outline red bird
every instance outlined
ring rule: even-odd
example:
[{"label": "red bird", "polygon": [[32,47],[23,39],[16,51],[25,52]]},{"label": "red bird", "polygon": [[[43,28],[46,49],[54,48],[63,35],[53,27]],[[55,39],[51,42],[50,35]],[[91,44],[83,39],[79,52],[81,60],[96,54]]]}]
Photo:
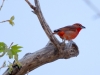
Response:
[{"label": "red bird", "polygon": [[66,39],[67,41],[68,39],[69,45],[71,47],[73,42],[72,39],[75,39],[81,30],[81,29],[86,28],[79,23],[75,23],[75,24],[68,26],[63,27],[56,30],[55,29],[53,34],[55,34],[59,35],[59,36],[63,41],[64,39],[64,44]]}]

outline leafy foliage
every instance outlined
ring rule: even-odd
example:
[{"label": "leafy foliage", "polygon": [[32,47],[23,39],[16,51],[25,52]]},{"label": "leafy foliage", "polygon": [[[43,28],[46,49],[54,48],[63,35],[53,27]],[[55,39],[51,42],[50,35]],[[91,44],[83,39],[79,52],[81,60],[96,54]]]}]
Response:
[{"label": "leafy foliage", "polygon": [[9,22],[9,25],[10,23],[13,27],[14,26],[14,22],[12,21],[16,18],[13,16],[8,20],[5,20],[0,22],[0,23]]},{"label": "leafy foliage", "polygon": [[[18,53],[22,51],[20,49],[23,47],[18,45],[19,44],[13,45],[11,44],[9,48],[4,42],[0,42],[0,53],[4,53],[4,55],[7,54],[10,59],[14,58],[15,59],[15,63],[13,63],[19,66],[17,67],[21,67],[21,64],[18,60]],[[8,67],[9,69],[9,73],[11,73],[13,68],[12,69],[13,64],[9,62],[9,64],[10,65],[6,66],[6,62],[4,62],[2,66],[1,65],[0,69],[4,67]],[[3,56],[2,55],[2,57],[3,57]]]},{"label": "leafy foliage", "polygon": [[7,50],[7,46],[4,42],[0,42],[0,53],[3,52],[5,52]]},{"label": "leafy foliage", "polygon": [[18,56],[18,52],[21,52],[20,48],[22,48],[20,45],[19,47],[17,43],[16,45],[13,45],[7,52],[8,55],[10,59],[14,57],[12,56],[16,57],[16,61],[18,58],[17,59]]},{"label": "leafy foliage", "polygon": [[18,52],[21,52],[20,48],[22,48],[22,46],[18,46],[18,44],[14,45],[9,48],[7,46],[4,42],[0,42],[0,53],[3,52],[3,53],[7,53],[7,55],[8,55],[10,59],[14,57],[16,61],[17,59],[18,61]]},{"label": "leafy foliage", "polygon": [[[18,61],[18,53],[22,51],[20,50],[22,48],[22,46],[18,46],[18,44],[14,45],[11,44],[9,48],[4,42],[0,42],[0,53],[1,54],[0,57],[3,57],[6,53],[10,59],[14,58],[15,60],[14,61],[16,62],[12,64],[12,63],[9,62],[9,65],[8,66],[6,66],[6,61],[3,63],[3,65],[0,67],[0,69],[4,67],[8,67],[9,69],[8,71],[9,71],[9,73],[11,73],[13,69],[13,64],[15,64],[18,65],[18,67],[21,67],[21,65],[20,62]],[[9,20],[5,20],[0,22],[0,23],[9,22],[9,24],[11,24],[13,26],[14,25],[14,22],[13,22],[15,18],[13,15]],[[0,6],[0,11],[4,4],[4,3],[5,0],[3,0],[2,5]],[[2,53],[2,54],[1,53]]]}]

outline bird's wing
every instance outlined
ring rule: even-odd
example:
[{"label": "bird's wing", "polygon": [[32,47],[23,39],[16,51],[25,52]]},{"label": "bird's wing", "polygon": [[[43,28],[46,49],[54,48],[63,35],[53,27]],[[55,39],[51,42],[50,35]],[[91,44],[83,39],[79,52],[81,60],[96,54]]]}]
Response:
[{"label": "bird's wing", "polygon": [[58,30],[65,31],[76,31],[76,27],[72,26],[66,26],[61,28]]}]

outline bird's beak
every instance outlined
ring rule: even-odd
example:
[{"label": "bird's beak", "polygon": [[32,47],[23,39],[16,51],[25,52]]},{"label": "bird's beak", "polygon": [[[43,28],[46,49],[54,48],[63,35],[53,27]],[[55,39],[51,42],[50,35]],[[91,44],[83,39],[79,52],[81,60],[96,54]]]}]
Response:
[{"label": "bird's beak", "polygon": [[81,26],[82,30],[83,29],[87,27]]}]

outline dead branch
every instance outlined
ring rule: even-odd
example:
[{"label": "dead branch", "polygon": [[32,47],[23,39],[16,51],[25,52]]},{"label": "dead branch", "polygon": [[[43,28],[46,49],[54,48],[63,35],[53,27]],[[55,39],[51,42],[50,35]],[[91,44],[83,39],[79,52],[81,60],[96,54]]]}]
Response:
[{"label": "dead branch", "polygon": [[0,5],[0,10],[1,10],[4,4],[5,0],[3,0],[1,7]]},{"label": "dead branch", "polygon": [[37,16],[40,22],[42,27],[50,40],[58,49],[60,51],[61,51],[60,42],[55,38],[57,37],[54,37],[51,30],[44,17],[43,16],[42,11],[41,13],[40,5],[38,0],[34,0],[35,2],[35,6],[34,6],[27,0],[25,0],[34,11],[33,11]]},{"label": "dead branch", "polygon": [[[43,66],[41,65],[52,62],[58,59],[69,59],[69,58],[77,56],[79,53],[78,48],[76,44],[73,44],[72,48],[70,49],[67,48],[67,44],[66,43],[65,47],[61,47],[60,44],[60,43],[56,38],[56,37],[52,35],[52,32],[49,26],[44,18],[40,8],[40,5],[38,0],[34,0],[35,2],[35,6],[31,4],[28,0],[25,0],[28,4],[33,10],[33,11],[37,16],[39,20],[42,27],[50,40],[50,41],[44,48],[37,51],[33,53],[27,53],[23,58],[19,60],[22,65],[22,68],[20,70],[17,68],[13,67],[13,70],[11,75],[25,75],[26,73],[31,71],[39,67],[39,66]],[[9,75],[8,71],[7,69],[3,75]]]}]

